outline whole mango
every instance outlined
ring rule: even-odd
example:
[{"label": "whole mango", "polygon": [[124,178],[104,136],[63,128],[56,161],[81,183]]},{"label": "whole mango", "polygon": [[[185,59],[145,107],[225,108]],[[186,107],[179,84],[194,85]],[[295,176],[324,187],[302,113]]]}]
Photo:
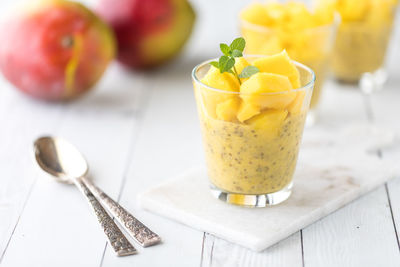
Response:
[{"label": "whole mango", "polygon": [[97,9],[98,13],[112,26],[116,34],[118,45],[118,60],[124,65],[130,68],[141,69],[155,67],[169,60],[178,54],[189,37],[191,33],[195,20],[195,14],[190,4],[185,0],[101,0]]},{"label": "whole mango", "polygon": [[65,0],[45,0],[24,10],[10,20],[5,23],[0,31],[1,40],[0,45],[0,69],[6,79],[22,91],[36,98],[53,101],[73,99],[92,88],[101,77],[109,64],[115,56],[116,44],[112,30],[103,21],[87,8],[81,4]]}]

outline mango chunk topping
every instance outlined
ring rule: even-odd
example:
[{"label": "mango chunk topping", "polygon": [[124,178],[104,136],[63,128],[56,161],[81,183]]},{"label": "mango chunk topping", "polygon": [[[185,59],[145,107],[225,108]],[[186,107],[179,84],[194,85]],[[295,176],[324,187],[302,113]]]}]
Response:
[{"label": "mango chunk topping", "polygon": [[201,82],[211,87],[218,89],[230,91],[239,91],[240,84],[233,74],[225,72],[224,73],[220,73],[220,72],[217,68],[211,67],[210,69],[203,79],[201,79]]},{"label": "mango chunk topping", "polygon": [[294,64],[290,59],[286,51],[284,51],[278,54],[262,58],[255,60],[253,64],[262,72],[278,74],[288,77],[292,85],[295,89],[300,87],[300,77],[299,72]]}]

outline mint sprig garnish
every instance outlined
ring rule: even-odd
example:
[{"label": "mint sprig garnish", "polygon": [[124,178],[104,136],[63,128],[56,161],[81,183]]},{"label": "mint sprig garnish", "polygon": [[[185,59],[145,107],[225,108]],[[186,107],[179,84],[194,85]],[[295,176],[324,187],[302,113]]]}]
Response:
[{"label": "mint sprig garnish", "polygon": [[220,70],[220,73],[228,72],[234,75],[238,80],[241,85],[241,78],[248,78],[260,71],[257,67],[251,65],[244,68],[240,74],[238,74],[236,69],[234,65],[235,65],[235,58],[243,57],[243,53],[246,43],[243,37],[239,37],[234,40],[229,46],[223,43],[220,44],[220,49],[223,54],[218,61],[214,61],[210,62],[211,65]]}]

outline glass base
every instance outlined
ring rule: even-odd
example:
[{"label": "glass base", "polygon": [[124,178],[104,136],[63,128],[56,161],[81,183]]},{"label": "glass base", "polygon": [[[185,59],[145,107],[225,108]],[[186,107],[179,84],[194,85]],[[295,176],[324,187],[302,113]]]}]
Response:
[{"label": "glass base", "polygon": [[265,207],[279,204],[288,199],[292,192],[293,183],[291,182],[288,186],[277,192],[265,194],[255,195],[250,195],[235,193],[227,192],[220,189],[212,185],[210,187],[213,196],[224,202],[241,206],[254,207]]},{"label": "glass base", "polygon": [[[367,72],[363,74],[358,78],[360,79],[350,80],[344,80],[336,77],[336,81],[340,84],[345,85],[356,86],[358,85],[362,92],[366,94],[370,94],[374,92],[379,91],[382,89],[386,82],[388,78],[388,74],[384,68],[381,68],[373,72]],[[356,88],[358,87],[353,87]]]},{"label": "glass base", "polygon": [[368,94],[369,94],[382,90],[384,85],[388,79],[388,75],[386,71],[382,68],[383,69],[379,69],[374,72],[370,73],[364,73],[361,78],[359,82],[360,89],[361,89],[363,93]]}]

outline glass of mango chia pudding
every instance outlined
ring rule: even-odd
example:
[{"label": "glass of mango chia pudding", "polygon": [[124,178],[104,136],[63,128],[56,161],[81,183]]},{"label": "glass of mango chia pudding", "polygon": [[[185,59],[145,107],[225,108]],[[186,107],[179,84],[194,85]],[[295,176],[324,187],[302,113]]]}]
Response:
[{"label": "glass of mango chia pudding", "polygon": [[332,5],[331,1],[325,0],[320,2],[337,11],[341,17],[341,22],[339,26],[333,52],[332,61],[332,70],[336,79],[341,82],[346,83],[357,83],[361,81],[361,85],[363,88],[363,83],[372,84],[362,89],[368,92],[371,85],[382,86],[386,80],[387,75],[384,69],[385,58],[392,32],[399,0],[365,0],[361,1],[351,0],[341,0],[336,2]]},{"label": "glass of mango chia pudding", "polygon": [[322,5],[316,4],[312,10],[303,3],[290,1],[285,3],[275,2],[260,3],[256,2],[249,5],[242,10],[240,14],[240,30],[247,44],[245,53],[252,54],[269,55],[277,53],[285,49],[291,58],[310,67],[315,71],[317,78],[310,105],[310,111],[308,115],[307,123],[311,125],[314,124],[317,116],[317,110],[323,85],[327,76],[330,63],[331,54],[338,24],[338,18],[335,14],[334,10]]},{"label": "glass of mango chia pudding", "polygon": [[214,196],[228,203],[246,206],[261,207],[277,204],[285,200],[290,196],[292,187],[292,180],[295,169],[305,121],[311,98],[315,80],[314,72],[309,68],[299,63],[291,61],[286,52],[267,57],[263,56],[249,56],[237,58],[234,68],[239,74],[246,66],[252,65],[256,66],[260,72],[248,78],[238,80],[229,72],[222,73],[216,68],[210,65],[211,60],[203,63],[194,68],[192,75],[196,100],[198,109],[205,152],[208,174],[211,184],[211,190]]}]

